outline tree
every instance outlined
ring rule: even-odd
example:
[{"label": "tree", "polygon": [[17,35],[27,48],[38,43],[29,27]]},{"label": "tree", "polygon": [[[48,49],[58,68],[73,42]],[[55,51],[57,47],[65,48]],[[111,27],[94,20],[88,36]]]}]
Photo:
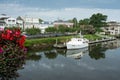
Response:
[{"label": "tree", "polygon": [[96,13],[98,14],[93,14],[90,18],[90,24],[93,25],[96,29],[102,27],[107,26],[106,19],[107,21],[107,15],[104,15],[100,13]]},{"label": "tree", "polygon": [[58,30],[54,27],[49,27],[45,29],[45,32],[50,32],[54,33]]},{"label": "tree", "polygon": [[93,26],[91,25],[90,24],[90,19],[86,18],[84,19],[79,21],[79,25],[82,32],[82,34],[94,34],[95,32],[95,30]]},{"label": "tree", "polygon": [[26,34],[33,35],[40,34],[41,32],[42,31],[38,28],[27,28],[25,31],[28,33]]},{"label": "tree", "polygon": [[91,25],[80,25],[80,28],[82,32],[82,34],[94,34],[95,32],[95,28]]},{"label": "tree", "polygon": [[39,23],[42,23],[43,21],[43,20],[39,18]]},{"label": "tree", "polygon": [[57,31],[61,33],[65,33],[66,31],[67,26],[65,25],[60,25],[59,24],[58,29]]},{"label": "tree", "polygon": [[90,19],[86,18],[84,19],[79,21],[79,25],[89,25],[90,21]]},{"label": "tree", "polygon": [[76,18],[73,18],[72,22],[73,20],[73,25],[74,29],[76,27],[78,27],[78,23]]}]

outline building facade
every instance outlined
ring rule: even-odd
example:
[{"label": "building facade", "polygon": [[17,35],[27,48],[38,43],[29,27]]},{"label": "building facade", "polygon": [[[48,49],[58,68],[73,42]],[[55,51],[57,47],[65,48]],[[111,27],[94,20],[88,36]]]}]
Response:
[{"label": "building facade", "polygon": [[20,27],[24,30],[28,28],[39,28],[39,19],[38,18],[24,17],[20,16],[18,17],[17,18],[17,26],[18,26]]},{"label": "building facade", "polygon": [[23,20],[20,16],[16,18],[16,22],[17,26],[23,29],[24,31],[24,21]]},{"label": "building facade", "polygon": [[53,27],[54,26],[52,22],[47,21],[43,21],[40,25],[39,28],[41,29],[41,33],[45,33],[45,29],[49,27]]},{"label": "building facade", "polygon": [[57,21],[53,22],[54,27],[60,27],[58,26],[62,25],[66,27],[73,27],[73,23],[66,21]]},{"label": "building facade", "polygon": [[108,22],[108,27],[104,27],[102,28],[105,33],[112,35],[119,35],[120,33],[120,22]]},{"label": "building facade", "polygon": [[36,27],[37,29],[39,26],[39,19],[37,18],[23,17],[25,28],[32,28]]},{"label": "building facade", "polygon": [[16,19],[8,16],[6,14],[2,14],[1,16],[0,14],[0,27],[4,28],[7,27],[11,27],[16,26]]},{"label": "building facade", "polygon": [[0,28],[5,28],[6,26],[6,19],[8,19],[10,17],[5,14],[1,14],[0,17]]},{"label": "building facade", "polygon": [[16,19],[11,17],[10,17],[5,20],[6,24],[7,27],[11,27],[16,26]]}]

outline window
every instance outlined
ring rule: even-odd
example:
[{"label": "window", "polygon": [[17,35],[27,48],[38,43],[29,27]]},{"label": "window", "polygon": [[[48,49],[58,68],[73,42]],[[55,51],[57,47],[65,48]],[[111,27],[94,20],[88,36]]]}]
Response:
[{"label": "window", "polygon": [[12,22],[15,22],[15,20],[12,20]]},{"label": "window", "polygon": [[11,22],[11,20],[8,20],[8,22]]}]

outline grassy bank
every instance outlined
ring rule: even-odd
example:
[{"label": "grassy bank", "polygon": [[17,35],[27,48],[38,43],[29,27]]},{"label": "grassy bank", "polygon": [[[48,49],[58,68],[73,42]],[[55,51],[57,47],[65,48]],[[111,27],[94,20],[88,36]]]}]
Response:
[{"label": "grassy bank", "polygon": [[44,48],[49,47],[56,43],[56,38],[58,43],[63,43],[68,40],[72,38],[72,36],[64,36],[62,37],[56,37],[50,38],[52,37],[48,38],[44,38],[32,39],[27,39],[25,42],[25,46],[31,49],[40,49]]},{"label": "grassy bank", "polygon": [[25,43],[25,46],[31,46],[35,44],[52,44],[56,42],[56,38],[59,44],[60,43],[64,42],[69,39],[73,37],[69,36],[65,37],[67,36],[63,37],[56,37],[50,38],[52,37],[48,38],[44,38],[34,39],[27,39]]},{"label": "grassy bank", "polygon": [[86,38],[91,41],[102,39],[102,38],[94,34],[87,34],[89,35],[84,35],[84,38]]},{"label": "grassy bank", "polygon": [[[73,36],[64,36],[62,37],[55,37],[51,38],[53,37],[48,38],[44,38],[32,39],[27,39],[25,43],[25,46],[28,48],[32,50],[37,49],[43,49],[52,47],[54,43],[55,45],[56,41],[56,38],[58,43],[63,43],[71,39]],[[85,35],[83,36],[89,40],[92,40],[101,39],[101,37],[94,35]]]}]

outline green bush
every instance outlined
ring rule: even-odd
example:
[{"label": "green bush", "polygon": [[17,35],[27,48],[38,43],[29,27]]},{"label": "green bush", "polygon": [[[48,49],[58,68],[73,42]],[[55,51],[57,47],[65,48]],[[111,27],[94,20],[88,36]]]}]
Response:
[{"label": "green bush", "polygon": [[45,29],[45,32],[50,32],[54,33],[58,30],[54,27],[49,27]]},{"label": "green bush", "polygon": [[27,34],[32,35],[40,34],[41,32],[42,31],[38,28],[28,28],[25,30]]},{"label": "green bush", "polygon": [[102,38],[96,35],[88,34],[83,36],[85,37],[83,38],[87,38],[89,40],[98,40]]},{"label": "green bush", "polygon": [[76,28],[71,28],[64,25],[60,25],[57,27],[49,27],[45,29],[46,32],[57,33],[55,32],[59,33],[72,32],[73,32],[80,30]]},{"label": "green bush", "polygon": [[3,28],[6,30],[7,29],[13,30],[18,29],[22,30],[20,29],[22,28],[14,26],[12,27],[7,27]]}]

